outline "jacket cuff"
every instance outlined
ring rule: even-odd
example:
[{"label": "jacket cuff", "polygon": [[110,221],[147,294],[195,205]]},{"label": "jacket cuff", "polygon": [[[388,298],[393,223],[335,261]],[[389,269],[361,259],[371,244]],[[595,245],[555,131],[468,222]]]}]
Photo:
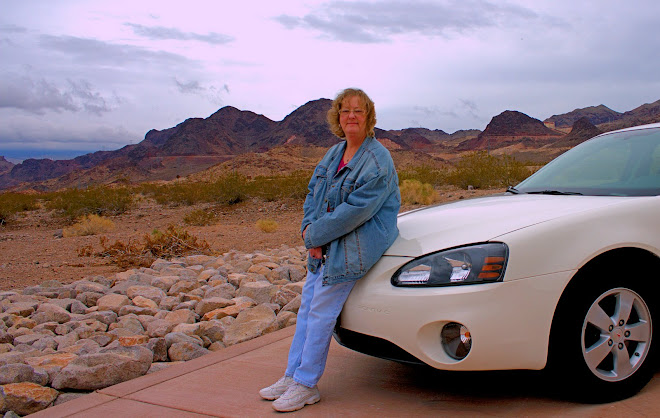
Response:
[{"label": "jacket cuff", "polygon": [[312,246],[310,235],[311,235],[310,231],[311,227],[308,227],[304,239],[305,246],[308,250],[309,249],[316,247],[313,245]]}]

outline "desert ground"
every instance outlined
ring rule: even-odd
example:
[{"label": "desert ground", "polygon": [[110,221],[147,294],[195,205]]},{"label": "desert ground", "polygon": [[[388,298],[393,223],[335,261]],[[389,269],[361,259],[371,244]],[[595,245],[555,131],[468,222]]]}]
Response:
[{"label": "desert ground", "polygon": [[[116,226],[111,232],[104,234],[110,242],[118,241],[138,240],[155,229],[164,230],[170,225],[180,226],[199,238],[208,242],[213,252],[219,254],[232,250],[247,252],[256,252],[283,246],[298,246],[302,244],[299,233],[300,223],[302,216],[302,200],[288,200],[272,202],[251,200],[230,206],[215,207],[211,205],[168,207],[144,199],[132,209],[121,215],[110,217]],[[63,283],[69,283],[88,276],[109,275],[126,270],[108,259],[96,257],[82,257],[78,255],[78,249],[91,244],[100,251],[99,236],[82,236],[62,237],[62,229],[69,225],[66,220],[51,211],[41,209],[20,214],[9,224],[0,228],[0,291],[36,285],[46,280],[57,280]],[[183,216],[197,209],[215,210],[221,215],[217,223],[209,226],[188,226],[183,221]],[[462,190],[449,187],[439,190],[439,202],[445,202],[501,192],[503,190]],[[272,219],[278,223],[277,231],[266,233],[255,226],[258,219]],[[400,211],[410,210],[419,206],[405,205]]]}]

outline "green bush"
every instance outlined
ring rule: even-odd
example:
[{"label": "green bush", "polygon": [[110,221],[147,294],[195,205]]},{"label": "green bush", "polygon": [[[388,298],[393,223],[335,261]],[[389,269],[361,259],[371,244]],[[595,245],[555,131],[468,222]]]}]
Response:
[{"label": "green bush", "polygon": [[183,219],[184,223],[189,225],[200,226],[206,226],[216,224],[218,217],[217,213],[211,210],[207,209],[199,209],[191,212],[185,215]]},{"label": "green bush", "polygon": [[250,183],[249,190],[251,196],[263,199],[267,201],[274,201],[285,198],[304,199],[308,192],[308,186],[312,172],[299,170],[288,175],[274,176],[258,176]]},{"label": "green bush", "polygon": [[91,214],[104,216],[121,214],[127,211],[133,205],[133,195],[132,190],[124,187],[116,188],[112,188],[105,186],[98,186],[85,189],[68,189],[63,191],[53,192],[45,195],[44,198],[47,200],[46,207],[52,209],[59,211],[65,216],[71,219],[80,218]]},{"label": "green bush", "polygon": [[0,194],[0,225],[6,225],[14,215],[19,212],[34,210],[38,208],[38,195],[27,194],[11,192],[8,192]]},{"label": "green bush", "polygon": [[248,181],[246,177],[237,173],[232,173],[219,178],[213,182],[181,182],[162,185],[148,184],[141,185],[138,189],[142,194],[154,198],[159,204],[186,205],[193,205],[199,203],[206,203],[235,204],[247,199]]},{"label": "green bush", "polygon": [[427,183],[433,186],[439,186],[447,183],[447,178],[448,174],[446,169],[440,169],[424,165],[424,166],[413,167],[398,171],[399,180],[401,184],[405,180],[416,180],[422,183]]},{"label": "green bush", "polygon": [[403,204],[419,204],[428,205],[433,203],[438,200],[438,194],[431,184],[425,183],[412,179],[407,179],[402,181],[400,186],[401,200]]},{"label": "green bush", "polygon": [[511,156],[505,155],[498,157],[491,155],[486,151],[477,151],[464,156],[457,164],[455,170],[448,175],[447,179],[448,183],[464,188],[471,186],[478,188],[503,187],[516,184],[528,177],[531,173],[528,167]]}]

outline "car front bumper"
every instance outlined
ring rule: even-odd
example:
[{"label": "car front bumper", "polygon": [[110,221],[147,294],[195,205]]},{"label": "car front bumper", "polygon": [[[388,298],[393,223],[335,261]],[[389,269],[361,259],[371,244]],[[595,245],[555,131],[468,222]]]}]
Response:
[{"label": "car front bumper", "polygon": [[[368,354],[405,361],[420,360],[438,369],[461,370],[542,369],[546,363],[550,330],[555,309],[562,292],[574,271],[567,271],[510,281],[496,283],[442,287],[393,287],[389,281],[396,270],[411,258],[384,256],[354,287],[342,311],[336,337],[341,344]],[[462,360],[454,360],[443,350],[440,334],[444,324],[455,322],[465,325],[471,333],[472,345],[470,353]],[[414,357],[406,358],[403,352],[393,355],[369,335],[391,343]]]}]

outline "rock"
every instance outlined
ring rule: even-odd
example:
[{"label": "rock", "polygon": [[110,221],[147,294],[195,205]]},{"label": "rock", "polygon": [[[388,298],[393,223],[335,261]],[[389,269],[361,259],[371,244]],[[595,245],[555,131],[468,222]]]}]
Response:
[{"label": "rock", "polygon": [[201,286],[201,284],[196,281],[188,280],[181,280],[173,285],[169,290],[167,294],[170,296],[177,295],[180,293],[188,293],[193,290]]},{"label": "rock", "polygon": [[196,323],[191,324],[185,323],[179,324],[174,328],[173,328],[172,332],[179,332],[183,333],[187,335],[195,335],[201,324],[202,323],[198,322]]},{"label": "rock", "polygon": [[0,329],[0,343],[9,343],[9,344],[13,343],[13,337],[4,330]]},{"label": "rock", "polygon": [[30,317],[38,324],[49,322],[65,323],[71,320],[71,314],[63,308],[54,304],[48,303],[42,303],[38,308],[35,314]]},{"label": "rock", "polygon": [[158,303],[151,299],[140,295],[133,297],[133,303],[136,307],[145,308],[150,308],[156,310],[157,310],[158,306],[158,304],[162,298],[158,299]]},{"label": "rock", "polygon": [[15,348],[14,347],[12,344],[6,343],[0,343],[0,353],[6,353],[11,351]]},{"label": "rock", "polygon": [[282,308],[282,311],[289,311],[293,312],[297,314],[298,311],[300,307],[301,301],[301,295],[299,295],[286,305]]},{"label": "rock", "polygon": [[165,340],[167,344],[168,349],[175,343],[179,343],[186,342],[199,345],[199,346],[203,346],[203,340],[198,336],[191,336],[183,333],[177,332],[173,332],[165,335]]},{"label": "rock", "polygon": [[225,348],[225,346],[222,342],[218,341],[214,342],[206,348],[212,352],[218,351],[224,348]]},{"label": "rock", "polygon": [[25,364],[9,364],[0,367],[0,385],[3,385],[11,383],[32,382],[43,386],[47,384],[49,379],[47,371],[41,370],[36,371],[32,366]]},{"label": "rock", "polygon": [[147,374],[151,374],[159,371],[164,370],[174,365],[183,363],[184,362],[180,362],[176,361],[178,362],[153,362]]},{"label": "rock", "polygon": [[[131,314],[140,315],[146,315],[153,316],[157,314],[159,308],[141,307],[131,305],[127,305],[120,308],[119,312],[119,316],[123,316]],[[138,296],[136,299],[141,297]]]},{"label": "rock", "polygon": [[96,390],[144,375],[148,370],[152,362],[153,353],[145,347],[136,346],[111,349],[105,349],[98,353],[80,356],[72,361],[65,367],[61,371],[53,381],[52,386],[57,389],[68,388],[82,390]]},{"label": "rock", "polygon": [[20,415],[28,415],[43,410],[52,404],[60,393],[56,390],[33,383],[25,382],[23,383],[12,383],[4,385],[0,389],[5,400],[5,404],[4,409],[13,411]]},{"label": "rock", "polygon": [[34,312],[39,303],[19,302],[18,303],[14,303],[4,312],[5,314],[14,315],[25,317],[29,317]]},{"label": "rock", "polygon": [[213,310],[223,308],[235,304],[235,302],[225,298],[219,297],[211,297],[201,300],[197,305],[195,311],[198,315],[202,316],[208,312]]},{"label": "rock", "polygon": [[247,309],[240,313],[232,325],[226,331],[222,342],[227,346],[229,346],[255,338],[262,335],[264,331],[276,321],[276,316],[270,308],[262,305],[255,306],[257,307]]},{"label": "rock", "polygon": [[292,289],[281,288],[276,294],[273,299],[273,302],[283,307],[296,298],[299,294],[291,290]]},{"label": "rock", "polygon": [[212,342],[222,341],[227,330],[236,319],[232,317],[228,316],[221,319],[216,320],[212,320],[201,322],[196,334],[202,337],[206,337]]},{"label": "rock", "polygon": [[60,392],[59,396],[58,396],[53,405],[54,406],[56,406],[76,399],[86,395],[90,393],[88,392]]},{"label": "rock", "polygon": [[283,279],[292,282],[299,282],[305,279],[306,275],[306,270],[303,266],[287,264],[278,267],[273,270],[274,274],[280,279]]},{"label": "rock", "polygon": [[33,348],[42,351],[49,349],[55,350],[59,347],[57,342],[53,337],[49,336],[44,336],[44,337],[34,342],[32,345]]},{"label": "rock", "polygon": [[159,305],[159,308],[165,310],[171,310],[181,302],[181,297],[177,296],[169,296],[167,297],[162,299]]},{"label": "rock", "polygon": [[178,342],[173,344],[168,348],[168,353],[170,360],[175,361],[186,361],[194,359],[202,356],[211,352],[197,344],[190,342]]},{"label": "rock", "polygon": [[127,336],[121,337],[118,338],[120,345],[126,347],[138,345],[142,345],[148,343],[149,339],[150,338],[146,335],[135,335],[131,336]]},{"label": "rock", "polygon": [[167,293],[171,287],[180,279],[176,276],[160,276],[158,277],[154,277],[151,282],[151,286],[157,287]]},{"label": "rock", "polygon": [[151,300],[155,303],[153,307],[155,308],[160,301],[168,295],[161,289],[156,287],[150,286],[132,286],[127,289],[126,294],[129,298],[134,299],[138,296]]},{"label": "rock", "polygon": [[171,331],[178,323],[173,322],[163,319],[156,319],[148,324],[146,332],[148,336],[153,338],[158,337],[163,337]]},{"label": "rock", "polygon": [[164,338],[151,338],[145,346],[153,353],[153,361],[157,362],[168,361],[168,349],[167,344]]},{"label": "rock", "polygon": [[118,318],[117,313],[110,311],[103,311],[99,312],[93,312],[86,315],[81,320],[92,319],[99,322],[104,324],[109,325],[116,322]]},{"label": "rock", "polygon": [[34,334],[28,334],[19,336],[14,338],[14,345],[23,344],[31,345],[42,338],[44,338],[44,334],[38,334],[32,333]]},{"label": "rock", "polygon": [[76,283],[75,288],[74,286],[75,291],[79,294],[87,292],[106,294],[110,289],[109,287],[102,284],[83,280]]},{"label": "rock", "polygon": [[109,294],[102,297],[98,300],[97,305],[99,308],[99,310],[105,310],[114,312],[118,314],[120,307],[130,304],[130,299],[126,296],[120,294],[116,294],[112,293],[114,294]]},{"label": "rock", "polygon": [[290,290],[298,294],[302,294],[303,287],[305,282],[295,282],[297,283],[292,283],[285,285],[284,285],[283,289],[288,290]]},{"label": "rock", "polygon": [[202,271],[197,278],[197,281],[208,281],[209,279],[217,274],[217,270],[215,269],[205,269],[207,270]]},{"label": "rock", "polygon": [[99,344],[96,341],[88,339],[81,339],[74,344],[58,351],[63,352],[70,353],[78,355],[83,355],[90,354],[98,352],[101,348]]},{"label": "rock", "polygon": [[165,320],[176,324],[186,323],[191,324],[196,322],[195,314],[191,311],[186,309],[181,309],[170,312],[166,315]]},{"label": "rock", "polygon": [[76,296],[76,300],[80,301],[80,302],[88,307],[96,306],[98,302],[98,300],[104,296],[104,294],[103,293],[93,292],[85,292]]},{"label": "rock", "polygon": [[122,317],[121,317],[117,323],[113,324],[108,328],[112,330],[118,328],[123,328],[129,330],[134,334],[141,334],[145,332],[145,329],[140,321],[136,315],[127,315]]},{"label": "rock", "polygon": [[59,349],[63,349],[70,346],[75,344],[79,339],[78,334],[71,332],[70,333],[63,335],[59,335],[53,338],[56,342]]}]

